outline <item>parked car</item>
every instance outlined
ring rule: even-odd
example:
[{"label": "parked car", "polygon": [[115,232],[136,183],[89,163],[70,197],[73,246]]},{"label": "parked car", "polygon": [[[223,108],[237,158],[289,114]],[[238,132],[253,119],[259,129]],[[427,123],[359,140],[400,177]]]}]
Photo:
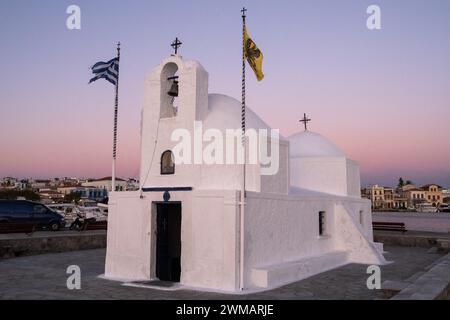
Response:
[{"label": "parked car", "polygon": [[17,223],[36,224],[38,228],[48,229],[54,231],[56,231],[65,226],[64,217],[46,206],[42,204],[35,202],[23,200],[0,200],[0,223],[4,222]]}]

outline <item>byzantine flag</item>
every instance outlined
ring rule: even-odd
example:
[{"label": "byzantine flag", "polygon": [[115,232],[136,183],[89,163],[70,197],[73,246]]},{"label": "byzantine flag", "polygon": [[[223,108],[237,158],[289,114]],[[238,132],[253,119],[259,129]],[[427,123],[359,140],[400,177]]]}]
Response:
[{"label": "byzantine flag", "polygon": [[263,55],[262,53],[250,37],[248,36],[246,27],[244,27],[244,51],[245,57],[247,61],[253,70],[256,76],[258,81],[261,81],[264,77],[262,70]]}]

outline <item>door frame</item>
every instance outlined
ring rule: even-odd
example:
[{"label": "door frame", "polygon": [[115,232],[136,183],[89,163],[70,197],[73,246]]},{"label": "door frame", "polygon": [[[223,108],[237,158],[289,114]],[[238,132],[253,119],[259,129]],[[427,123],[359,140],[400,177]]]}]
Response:
[{"label": "door frame", "polygon": [[[151,237],[150,242],[151,240],[150,253],[150,278],[152,279],[159,280],[156,275],[157,255],[157,243],[158,239],[157,230],[157,223],[158,205],[163,204],[180,204],[180,218],[181,222],[180,229],[180,246],[181,244],[181,239],[183,220],[183,206],[182,201],[152,201],[151,206]],[[181,258],[183,249],[181,245],[180,260]],[[181,278],[182,270],[180,270],[180,282]],[[181,268],[181,261],[180,266]]]}]

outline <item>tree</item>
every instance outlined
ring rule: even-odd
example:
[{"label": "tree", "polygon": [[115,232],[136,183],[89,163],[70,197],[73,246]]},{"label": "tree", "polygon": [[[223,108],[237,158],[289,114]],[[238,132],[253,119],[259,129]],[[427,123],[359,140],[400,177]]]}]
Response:
[{"label": "tree", "polygon": [[404,181],[402,177],[400,177],[398,181],[398,188],[401,189],[404,185]]},{"label": "tree", "polygon": [[408,184],[412,184],[414,183],[410,180],[407,180],[405,184],[408,185]]}]

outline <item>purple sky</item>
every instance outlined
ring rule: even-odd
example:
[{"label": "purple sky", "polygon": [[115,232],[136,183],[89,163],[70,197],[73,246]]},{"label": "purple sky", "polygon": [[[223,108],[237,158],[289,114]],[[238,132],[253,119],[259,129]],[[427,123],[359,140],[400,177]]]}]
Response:
[{"label": "purple sky", "polygon": [[[88,85],[91,64],[114,57],[116,41],[122,42],[118,159],[118,175],[124,177],[138,176],[139,170],[139,119],[143,96],[143,79],[160,60],[171,53],[170,43],[177,35],[182,41],[181,55],[185,58],[199,60],[210,74],[210,92],[223,93],[240,99],[241,27],[240,9],[244,4],[248,9],[248,31],[264,54],[264,80],[259,83],[249,76],[247,95],[248,105],[273,127],[288,135],[302,129],[297,120],[306,112],[312,119],[309,128],[329,138],[361,165],[363,184],[374,183],[393,185],[400,176],[418,183],[436,182],[450,187],[450,0],[399,1],[177,1],[115,1],[111,0],[79,1],[47,1],[0,0],[0,37],[2,44],[0,67],[0,175],[45,177],[62,176],[104,176],[110,174],[114,88],[104,80]],[[382,15],[382,30],[370,32],[366,27],[366,8],[371,4],[380,5]],[[70,31],[66,27],[66,7],[71,4],[80,5],[82,14],[82,29]]]}]

